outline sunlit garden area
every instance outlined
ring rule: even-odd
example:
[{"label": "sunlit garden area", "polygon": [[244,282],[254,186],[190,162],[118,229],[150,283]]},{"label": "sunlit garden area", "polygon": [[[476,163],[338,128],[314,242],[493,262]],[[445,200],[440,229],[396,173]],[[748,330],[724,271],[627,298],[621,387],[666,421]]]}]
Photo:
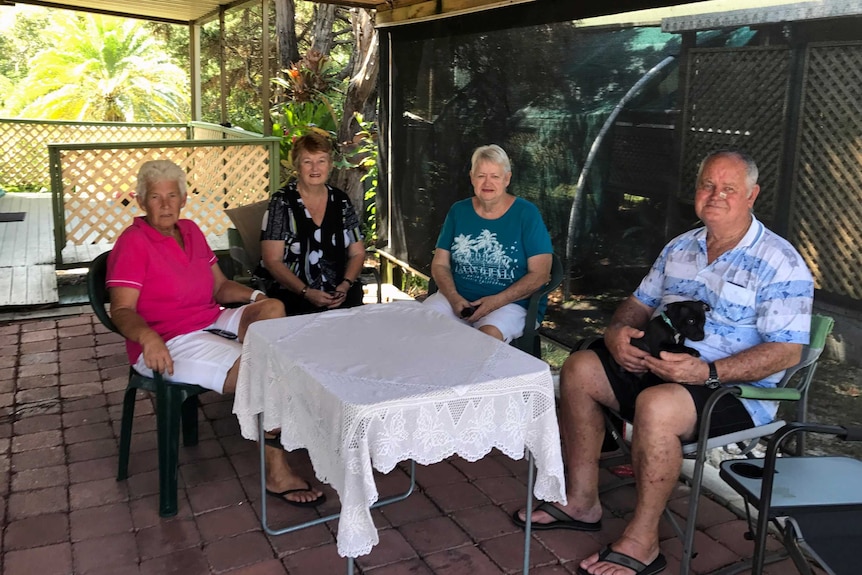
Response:
[{"label": "sunlit garden area", "polygon": [[[290,3],[295,14],[282,15],[281,10],[268,12],[269,28],[278,42],[264,58],[261,51],[262,10],[260,4],[225,12],[223,30],[218,19],[200,27],[200,110],[192,115],[189,27],[179,25],[27,6],[4,6],[0,42],[0,118],[45,122],[43,136],[49,141],[125,141],[121,131],[110,137],[111,125],[186,124],[192,119],[260,135],[265,132],[261,84],[269,79],[271,124],[265,131],[281,138],[279,184],[289,177],[288,161],[292,140],[314,129],[339,142],[337,182],[372,214],[376,171],[376,41],[368,12],[306,2]],[[7,192],[48,192],[47,155],[24,158],[12,139],[17,127],[3,125],[4,168],[0,169],[0,187]],[[56,121],[89,124],[96,135],[82,135],[83,129],[60,135]],[[367,218],[369,238],[373,240],[373,218]],[[368,80],[354,79],[358,72],[367,72]],[[135,138],[160,139],[151,132]],[[354,33],[368,37],[356,43]]]}]

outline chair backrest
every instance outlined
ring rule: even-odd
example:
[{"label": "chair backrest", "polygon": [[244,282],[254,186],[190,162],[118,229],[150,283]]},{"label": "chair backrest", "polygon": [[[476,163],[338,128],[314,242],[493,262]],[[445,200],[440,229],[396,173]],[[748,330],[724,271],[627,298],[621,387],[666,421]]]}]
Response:
[{"label": "chair backrest", "polygon": [[230,252],[232,257],[245,267],[249,267],[248,272],[253,272],[260,262],[261,258],[260,237],[263,217],[267,210],[270,200],[263,200],[255,203],[225,210],[226,214],[234,225],[238,233],[238,237],[229,233]]},{"label": "chair backrest", "polygon": [[[777,387],[793,387],[805,394],[814,374],[814,367],[825,347],[826,340],[833,328],[835,320],[831,317],[817,314],[813,314],[811,318],[810,339],[809,344],[803,347],[801,361],[792,367],[787,369]],[[794,380],[793,376],[802,370],[808,368],[801,378]]]},{"label": "chair backrest", "polygon": [[531,297],[526,320],[528,325],[534,325],[536,321],[541,319],[537,317],[538,311],[538,307],[540,300],[559,286],[562,282],[564,270],[562,261],[554,252],[552,260],[552,266],[549,281],[541,288],[534,293]]},{"label": "chair backrest", "polygon": [[89,301],[94,312],[104,326],[116,333],[120,333],[112,321],[105,307],[109,300],[109,292],[106,285],[107,262],[110,250],[96,257],[90,265],[87,275],[87,289]]},{"label": "chair backrest", "polygon": [[537,322],[541,322],[542,318],[538,314],[538,308],[541,301],[544,297],[559,286],[563,278],[563,267],[562,260],[555,254],[553,254],[550,280],[545,285],[534,293],[530,298],[525,319],[525,328],[522,336],[512,341],[512,345],[525,352],[541,359],[541,346],[536,327]]}]

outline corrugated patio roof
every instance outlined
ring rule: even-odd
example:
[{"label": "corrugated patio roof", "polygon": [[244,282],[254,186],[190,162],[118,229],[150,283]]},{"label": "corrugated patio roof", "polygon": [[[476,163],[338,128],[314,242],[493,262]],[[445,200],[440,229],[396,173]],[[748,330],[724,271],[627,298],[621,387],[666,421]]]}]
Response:
[{"label": "corrugated patio roof", "polygon": [[[50,1],[32,0],[0,0],[0,5],[5,3],[28,4],[54,8],[85,11],[128,17],[133,17],[157,21],[163,21],[178,24],[201,24],[217,17],[220,8],[228,9],[252,3],[260,0],[157,0],[135,1],[101,0],[54,0]],[[388,5],[387,0],[343,0],[329,3],[375,9],[380,5]]]},{"label": "corrugated patio roof", "polygon": [[[105,0],[0,0],[0,6],[7,4],[28,4],[53,8],[86,11],[125,17],[132,17],[178,24],[202,24],[217,17],[220,9],[229,9],[253,3],[261,0],[157,0],[135,1]],[[567,2],[571,0],[343,0],[309,0],[315,2],[378,10],[380,22],[389,23],[410,21],[431,17],[477,11],[517,4],[536,2],[536,10],[542,10],[556,1]],[[581,0],[584,17],[687,4],[691,4],[693,0],[620,0],[610,4],[602,0]]]},{"label": "corrugated patio roof", "polygon": [[[661,8],[677,7],[680,12],[656,11],[660,19],[666,19],[665,30],[675,32],[691,29],[697,29],[846,15],[859,15],[859,2],[844,0],[707,0],[621,0],[609,4],[601,0],[581,1],[585,17],[626,13]],[[226,10],[258,2],[261,0],[158,0],[136,1],[106,0],[0,0],[0,5],[27,4],[55,8],[84,11],[179,24],[202,24],[218,17],[219,9]],[[542,10],[555,0],[308,0],[314,2],[378,10],[378,25],[403,23],[524,3],[536,3],[536,10]]]}]

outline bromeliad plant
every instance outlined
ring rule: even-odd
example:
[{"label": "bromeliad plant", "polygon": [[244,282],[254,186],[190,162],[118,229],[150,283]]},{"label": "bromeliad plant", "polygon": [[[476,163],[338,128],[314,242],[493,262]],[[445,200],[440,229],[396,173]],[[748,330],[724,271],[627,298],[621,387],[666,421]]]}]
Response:
[{"label": "bromeliad plant", "polygon": [[351,142],[337,143],[337,132],[343,108],[343,95],[339,89],[341,81],[337,77],[338,70],[326,56],[314,51],[309,51],[304,58],[283,72],[285,76],[272,81],[283,90],[284,101],[271,109],[273,120],[273,135],[281,138],[280,159],[283,171],[290,179],[294,174],[291,154],[294,142],[300,137],[313,131],[332,139],[335,143],[335,167],[341,169],[360,170],[362,174],[360,178],[364,189],[364,230],[367,243],[372,246],[376,239],[376,194],[378,186],[378,133],[374,122],[365,120],[361,114],[355,112],[354,116],[360,128]]},{"label": "bromeliad plant", "polygon": [[328,57],[312,49],[298,62],[292,64],[283,77],[271,80],[283,89],[286,101],[275,106],[271,111],[274,119],[273,128],[273,135],[281,137],[281,164],[289,173],[293,172],[291,153],[293,143],[300,137],[313,131],[334,139],[339,121],[339,114],[335,111],[340,108],[342,96],[338,89],[340,81],[337,77],[338,71]]}]

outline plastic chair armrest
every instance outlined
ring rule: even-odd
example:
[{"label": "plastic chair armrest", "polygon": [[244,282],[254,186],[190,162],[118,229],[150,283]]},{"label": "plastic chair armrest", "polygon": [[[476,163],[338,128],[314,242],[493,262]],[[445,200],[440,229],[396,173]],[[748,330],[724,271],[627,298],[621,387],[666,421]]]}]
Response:
[{"label": "plastic chair armrest", "polygon": [[736,387],[739,391],[738,396],[747,399],[777,401],[797,401],[801,399],[803,393],[799,390],[794,388],[767,388],[750,385],[737,385]]}]

